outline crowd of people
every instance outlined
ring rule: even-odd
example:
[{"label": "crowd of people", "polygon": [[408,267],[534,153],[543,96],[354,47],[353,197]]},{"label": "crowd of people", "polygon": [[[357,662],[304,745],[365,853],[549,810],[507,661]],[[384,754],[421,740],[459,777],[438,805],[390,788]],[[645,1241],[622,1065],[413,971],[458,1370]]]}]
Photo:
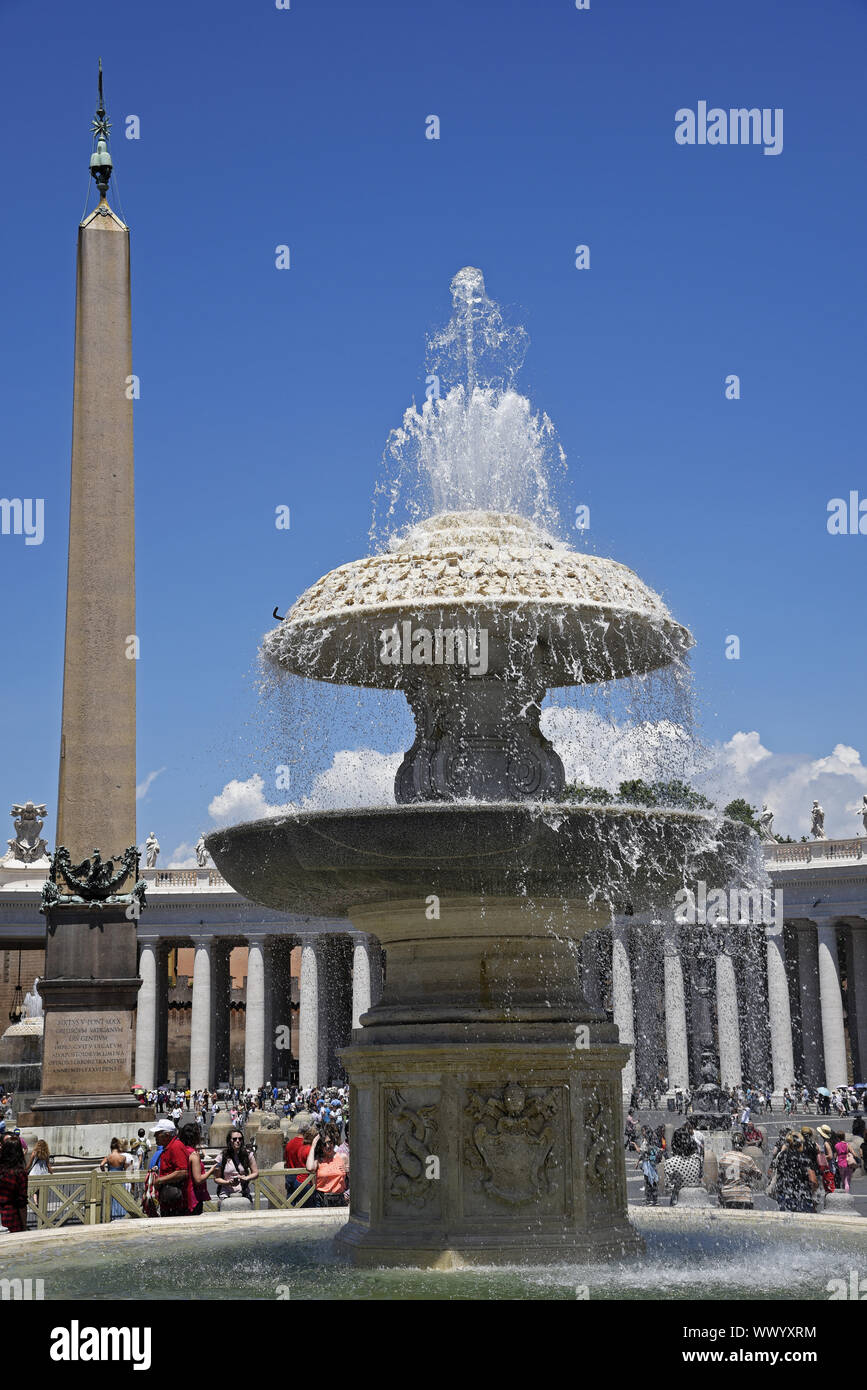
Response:
[{"label": "crowd of people", "polygon": [[[161,1086],[145,1097],[159,1114],[153,1126],[141,1126],[129,1137],[114,1137],[98,1165],[98,1171],[128,1176],[122,1185],[148,1216],[200,1215],[206,1202],[216,1196],[221,1207],[229,1197],[251,1198],[251,1183],[259,1176],[255,1132],[249,1118],[259,1110],[293,1120],[298,1116],[301,1129],[284,1144],[285,1168],[301,1171],[287,1173],[285,1183],[288,1196],[302,1186],[312,1190],[301,1202],[308,1207],[344,1206],[349,1200],[348,1092],[346,1087],[308,1088],[267,1086],[255,1091],[238,1089],[195,1091]],[[10,1231],[26,1231],[28,1224],[28,1181],[31,1176],[55,1176],[48,1144],[40,1138],[30,1154],[20,1131],[0,1119],[0,1222]],[[216,1119],[226,1113],[231,1126],[221,1151],[208,1150],[208,1134]],[[112,1195],[111,1219],[130,1214],[120,1194]],[[48,1209],[60,1199],[50,1195]]]},{"label": "crowd of people", "polygon": [[863,1113],[853,1118],[852,1137],[823,1123],[815,1130],[808,1125],[782,1132],[769,1156],[767,1175],[763,1167],[764,1134],[753,1122],[746,1106],[740,1117],[740,1128],[733,1126],[729,1149],[705,1161],[703,1132],[689,1120],[666,1139],[665,1126],[639,1125],[631,1109],[625,1123],[625,1145],[628,1152],[636,1154],[635,1167],[643,1176],[645,1205],[657,1206],[663,1189],[670,1193],[670,1206],[676,1206],[681,1188],[703,1186],[717,1192],[721,1207],[753,1209],[755,1192],[763,1187],[767,1196],[775,1200],[780,1211],[810,1213],[824,1210],[827,1195],[836,1191],[850,1192],[853,1174],[863,1166],[862,1148],[867,1119]]},{"label": "crowd of people", "polygon": [[[786,1116],[794,1113],[841,1116],[856,1112],[862,1103],[860,1096],[867,1088],[861,1084],[839,1087],[832,1091],[825,1087],[796,1084],[791,1088],[785,1087],[777,1106]],[[774,1114],[775,1098],[769,1089],[755,1086],[748,1082],[741,1086],[723,1090],[723,1096],[733,1116],[746,1107],[755,1113]],[[660,1085],[649,1088],[635,1087],[631,1094],[629,1107],[633,1110],[659,1110],[667,1093],[667,1080]],[[673,1108],[678,1113],[686,1115],[693,1113],[696,1105],[701,1109],[702,1102],[688,1090],[675,1089],[673,1096]]]},{"label": "crowd of people", "polygon": [[864,1117],[862,1116],[855,1142],[850,1141],[843,1132],[822,1124],[814,1131],[809,1125],[781,1134],[770,1158],[767,1193],[776,1199],[780,1211],[809,1213],[824,1210],[827,1194],[839,1191],[850,1192],[851,1177],[863,1163],[860,1140],[864,1137]]}]

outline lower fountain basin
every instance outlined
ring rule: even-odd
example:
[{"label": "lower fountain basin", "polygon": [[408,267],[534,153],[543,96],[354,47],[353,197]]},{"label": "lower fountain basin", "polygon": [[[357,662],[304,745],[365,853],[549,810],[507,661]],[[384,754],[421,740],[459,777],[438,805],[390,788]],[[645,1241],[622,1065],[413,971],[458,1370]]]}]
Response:
[{"label": "lower fountain basin", "polygon": [[106,1227],[84,1227],[4,1237],[0,1254],[0,1277],[43,1278],[45,1300],[149,1300],[169,1298],[275,1300],[575,1300],[577,1296],[597,1300],[828,1300],[830,1281],[864,1266],[867,1253],[867,1223],[862,1219],[741,1212],[684,1212],[662,1208],[629,1212],[646,1250],[612,1263],[440,1270],[398,1269],[353,1269],[335,1255],[334,1236],[346,1220],[341,1213],[252,1212],[238,1216],[215,1215],[166,1221],[123,1220]]},{"label": "lower fountain basin", "polygon": [[205,846],[228,881],[251,900],[278,910],[329,916],[350,915],[354,907],[429,896],[563,897],[621,911],[670,904],[676,888],[700,881],[723,885],[735,874],[752,833],[744,824],[687,811],[522,802],[478,803],[428,803],[361,810],[311,812],[254,821],[210,833]]}]

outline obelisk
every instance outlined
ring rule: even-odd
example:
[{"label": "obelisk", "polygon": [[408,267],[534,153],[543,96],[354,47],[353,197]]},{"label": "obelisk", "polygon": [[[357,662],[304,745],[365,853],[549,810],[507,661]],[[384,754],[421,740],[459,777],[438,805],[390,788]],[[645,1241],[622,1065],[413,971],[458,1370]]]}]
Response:
[{"label": "obelisk", "polygon": [[135,612],[133,412],[129,229],[106,202],[112,167],[100,61],[99,94],[90,167],[100,196],[97,208],[79,225],[66,627],[56,849],[43,903],[47,924],[45,977],[41,984],[45,1013],[42,1089],[33,1109],[31,1123],[68,1125],[122,1120],[136,1109],[131,1068],[134,1011],[138,989],[136,920],[144,897],[137,880],[135,702],[137,646]]}]

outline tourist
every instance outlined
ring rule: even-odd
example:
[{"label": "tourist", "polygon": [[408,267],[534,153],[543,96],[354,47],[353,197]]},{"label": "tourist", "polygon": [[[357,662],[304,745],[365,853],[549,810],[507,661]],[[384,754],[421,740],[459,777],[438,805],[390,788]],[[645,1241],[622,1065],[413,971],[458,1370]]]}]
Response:
[{"label": "tourist", "polygon": [[28,1181],[23,1152],[20,1143],[11,1136],[5,1136],[0,1145],[0,1224],[4,1225],[10,1233],[24,1232],[27,1224],[27,1187]]},{"label": "tourist", "polygon": [[776,1197],[780,1211],[807,1213],[815,1212],[814,1191],[818,1184],[816,1173],[809,1165],[802,1138],[799,1134],[788,1133],[776,1162]]},{"label": "tourist", "polygon": [[637,1131],[637,1125],[632,1110],[630,1109],[627,1116],[625,1124],[625,1149],[638,1152]]},{"label": "tourist", "polygon": [[187,1215],[187,1186],[189,1174],[189,1160],[186,1148],[179,1140],[174,1123],[163,1119],[157,1127],[163,1140],[163,1146],[159,1159],[157,1172],[154,1182],[161,1217]]},{"label": "tourist", "polygon": [[682,1187],[699,1187],[702,1181],[703,1169],[703,1156],[702,1151],[695,1142],[695,1134],[687,1124],[673,1133],[670,1154],[665,1157],[665,1178],[671,1192],[670,1203],[671,1208],[677,1204],[678,1196]]},{"label": "tourist", "polygon": [[[833,1130],[827,1125],[822,1125],[817,1128],[818,1142],[818,1154],[820,1169],[827,1192],[836,1190],[835,1175],[836,1158],[833,1146],[835,1140]],[[830,1187],[825,1176],[826,1172],[830,1178]]]},{"label": "tourist", "polygon": [[349,1198],[347,1193],[349,1166],[348,1158],[343,1154],[336,1153],[339,1136],[333,1125],[327,1125],[322,1133],[314,1136],[306,1162],[307,1171],[315,1174],[316,1186],[310,1205],[317,1207],[327,1207],[344,1206]]},{"label": "tourist", "polygon": [[752,1188],[762,1181],[762,1171],[759,1165],[748,1155],[743,1152],[743,1136],[734,1134],[732,1149],[720,1155],[718,1161],[720,1206],[733,1209],[754,1209]]},{"label": "tourist", "polygon": [[843,1134],[838,1134],[835,1139],[834,1148],[838,1186],[842,1183],[843,1191],[848,1193],[850,1189],[850,1177],[857,1165],[857,1156]]},{"label": "tourist", "polygon": [[250,1199],[249,1181],[258,1176],[258,1168],[254,1154],[247,1149],[243,1134],[239,1128],[235,1127],[229,1132],[225,1149],[213,1172],[218,1189],[218,1198],[220,1202],[231,1196],[241,1196]]},{"label": "tourist", "polygon": [[51,1164],[49,1146],[45,1140],[38,1140],[26,1165],[27,1176],[46,1176],[54,1174]]},{"label": "tourist", "polygon": [[[284,1148],[284,1164],[287,1169],[306,1169],[306,1165],[313,1139],[317,1132],[314,1124],[309,1123],[301,1129],[299,1133],[288,1140]],[[306,1172],[287,1176],[285,1180],[286,1195],[289,1196],[306,1181]]]},{"label": "tourist", "polygon": [[751,1120],[743,1130],[741,1137],[745,1145],[756,1147],[762,1149],[764,1142],[764,1134]]},{"label": "tourist", "polygon": [[[132,1155],[124,1149],[119,1139],[113,1137],[110,1143],[110,1153],[99,1163],[99,1172],[122,1172],[131,1171],[134,1167],[134,1161]],[[113,1193],[112,1197],[110,1219],[122,1218],[128,1215],[128,1211]],[[126,1183],[124,1187],[126,1191],[130,1191],[130,1184]]]},{"label": "tourist", "polygon": [[180,1128],[177,1140],[186,1148],[189,1165],[189,1173],[186,1192],[188,1214],[197,1215],[202,1213],[204,1202],[209,1199],[208,1180],[215,1174],[217,1167],[216,1163],[210,1168],[205,1167],[201,1146],[201,1133],[198,1124],[190,1122]]},{"label": "tourist", "polygon": [[175,1133],[175,1126],[167,1117],[158,1121],[151,1129],[151,1133],[155,1146],[153,1155],[149,1158],[148,1170],[158,1169],[164,1146]]},{"label": "tourist", "polygon": [[656,1142],[655,1135],[646,1125],[643,1129],[643,1136],[639,1151],[639,1156],[636,1162],[636,1168],[641,1170],[644,1179],[645,1199],[645,1206],[658,1206],[659,1178],[658,1167],[661,1156],[661,1152]]}]

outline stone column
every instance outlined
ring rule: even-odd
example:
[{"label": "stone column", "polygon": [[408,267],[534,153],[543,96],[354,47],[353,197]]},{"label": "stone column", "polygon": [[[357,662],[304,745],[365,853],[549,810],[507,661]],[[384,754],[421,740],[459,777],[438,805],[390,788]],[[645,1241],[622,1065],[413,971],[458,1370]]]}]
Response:
[{"label": "stone column", "polygon": [[212,971],[213,1012],[211,1082],[214,1086],[229,1080],[230,1034],[230,993],[231,987],[229,965],[231,945],[217,940],[213,948]]},{"label": "stone column", "polygon": [[168,1079],[168,1073],[169,959],[172,948],[164,942],[157,954],[157,980],[156,984],[157,994],[156,1017],[156,1055],[155,1062],[156,1084],[160,1085]]},{"label": "stone column", "polygon": [[716,987],[718,1042],[720,1065],[720,1084],[727,1090],[740,1085],[742,1080],[742,1067],[737,990],[733,957],[730,953],[728,940],[725,936],[716,957]]},{"label": "stone column", "polygon": [[324,954],[326,977],[325,990],[320,989],[320,1059],[322,1080],[338,1082],[343,1070],[340,1052],[351,1042],[351,1018],[352,996],[351,969],[352,956],[349,936],[336,934],[328,937]]},{"label": "stone column", "polygon": [[303,1089],[318,1085],[320,1062],[319,1050],[320,974],[319,967],[320,947],[316,937],[311,936],[302,940],[302,953],[300,979],[299,1038],[299,1084]]},{"label": "stone column", "polygon": [[291,1048],[292,1017],[291,1000],[291,958],[292,944],[291,939],[284,937],[269,937],[266,955],[269,1009],[266,1024],[266,1056],[270,1059],[265,1069],[274,1084],[283,1085],[289,1080],[292,1053]]},{"label": "stone column", "polygon": [[212,938],[198,935],[194,940],[194,967],[192,997],[190,1059],[190,1090],[194,1091],[211,1085],[212,993],[211,966]]},{"label": "stone column", "polygon": [[781,1101],[784,1088],[788,1087],[791,1093],[794,1086],[794,1068],[790,1003],[785,960],[784,925],[781,920],[765,926],[767,962],[768,999],[774,1097]]},{"label": "stone column", "polygon": [[773,1086],[769,1047],[770,1037],[768,1017],[766,956],[764,936],[748,930],[741,939],[741,948],[734,962],[739,999],[742,1003],[741,1029],[742,1061],[745,1076],[755,1086],[773,1092]]},{"label": "stone column", "polygon": [[628,1102],[636,1082],[634,1021],[632,979],[629,955],[629,927],[625,924],[614,919],[611,926],[612,942],[612,988],[614,1021],[618,1029],[620,1043],[632,1048],[630,1056],[623,1069],[621,1081],[624,1101]]},{"label": "stone column", "polygon": [[832,922],[817,923],[819,983],[825,1070],[825,1085],[832,1090],[848,1081],[845,1037],[839,964],[837,948],[837,928]]},{"label": "stone column", "polygon": [[657,946],[656,934],[651,923],[633,924],[631,930],[634,952],[636,976],[642,983],[634,1002],[635,1024],[635,1065],[637,1079],[645,1091],[651,1091],[658,1083],[658,1008],[657,991],[658,975],[656,969]]},{"label": "stone column", "polygon": [[689,1087],[688,1049],[684,981],[678,927],[673,923],[667,923],[663,931],[663,945],[665,1012],[668,1082],[669,1086],[668,1095],[673,1097],[676,1090],[687,1091]]},{"label": "stone column", "polygon": [[[848,987],[850,995],[849,1014],[850,1043],[853,1055],[853,1067],[856,1073],[855,1080],[864,1081],[867,1070],[867,923],[858,920],[851,925],[849,933],[849,966]],[[854,1001],[854,1022],[852,1003]]]},{"label": "stone column", "polygon": [[255,1091],[265,1082],[265,1036],[266,1014],[265,951],[265,938],[263,933],[247,936],[248,958],[246,985],[245,1040],[244,1087]]},{"label": "stone column", "polygon": [[812,1085],[824,1084],[824,1064],[821,1014],[819,1001],[818,946],[815,927],[812,922],[797,924],[798,982],[801,1019],[801,1032],[805,1083]]},{"label": "stone column", "polygon": [[153,1089],[156,1084],[158,1008],[158,960],[160,948],[159,937],[149,937],[140,938],[139,972],[142,982],[137,1001],[135,1055],[135,1081],[147,1090]]},{"label": "stone column", "polygon": [[371,946],[368,938],[353,937],[352,983],[352,1030],[361,1028],[360,1018],[370,1009],[372,1003],[371,990]]}]

